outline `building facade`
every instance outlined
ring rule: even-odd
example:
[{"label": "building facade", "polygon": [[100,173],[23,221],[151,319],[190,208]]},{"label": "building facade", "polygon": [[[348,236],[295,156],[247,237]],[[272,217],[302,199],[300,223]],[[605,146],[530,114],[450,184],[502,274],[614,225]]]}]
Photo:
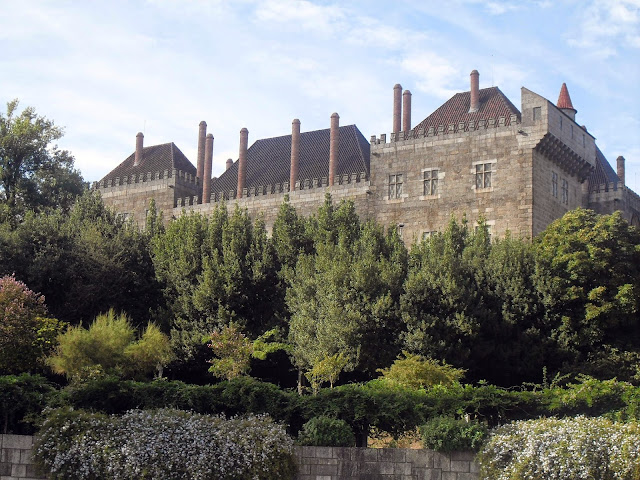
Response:
[{"label": "building facade", "polygon": [[313,214],[329,192],[334,200],[351,199],[360,215],[399,231],[408,244],[445,229],[452,215],[460,219],[464,215],[472,224],[483,218],[493,235],[502,236],[508,231],[522,237],[536,236],[551,222],[577,207],[590,208],[601,214],[620,210],[633,225],[640,226],[640,197],[624,185],[624,157],[618,157],[615,172],[596,144],[593,136],[575,121],[576,113],[564,83],[556,104],[523,87],[520,110],[496,87],[479,89],[479,74],[472,71],[469,92],[458,93],[413,128],[411,121],[411,93],[395,85],[392,133],[365,138],[355,125],[339,126],[339,116],[333,113],[329,129],[301,133],[299,120],[293,120],[291,134],[257,141],[248,147],[248,130],[241,129],[238,161],[227,160],[225,173],[211,180],[212,136],[206,134],[206,123],[200,122],[197,168],[172,144],[144,147],[139,133],[135,152],[94,186],[107,203],[142,225],[151,197],[167,219],[192,211],[208,214],[221,202],[232,208],[246,208],[252,218],[261,215],[270,231],[285,194],[301,215]]}]

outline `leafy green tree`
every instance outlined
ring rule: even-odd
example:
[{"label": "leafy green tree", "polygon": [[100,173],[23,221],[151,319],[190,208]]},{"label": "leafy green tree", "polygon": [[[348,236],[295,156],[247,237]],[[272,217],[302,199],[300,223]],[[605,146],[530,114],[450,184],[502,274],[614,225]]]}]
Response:
[{"label": "leafy green tree", "polygon": [[465,370],[455,368],[445,363],[443,363],[417,355],[402,352],[390,367],[378,370],[382,375],[384,381],[410,388],[424,388],[436,385],[452,385],[459,382],[465,374]]},{"label": "leafy green tree", "polygon": [[624,359],[629,353],[632,357],[640,352],[640,232],[625,221],[619,212],[609,215],[598,215],[589,210],[577,209],[552,223],[534,242],[536,257],[536,286],[542,298],[545,309],[544,318],[550,329],[549,335],[557,343],[559,359],[564,362],[564,369],[580,372],[586,369],[592,374],[599,376],[606,372],[599,372],[594,367],[606,358],[610,361],[613,350],[620,361],[619,368],[622,373],[629,368]]},{"label": "leafy green tree", "polygon": [[230,380],[239,376],[247,374],[250,368],[250,363],[253,352],[253,344],[241,331],[238,325],[232,323],[229,325],[225,325],[221,330],[210,333],[210,341],[207,346],[212,350],[214,357],[210,362],[211,366],[208,370],[216,377]]},{"label": "leafy green tree", "polygon": [[38,116],[33,108],[28,107],[18,114],[19,101],[15,99],[7,103],[7,115],[0,114],[0,200],[5,206],[3,213],[14,221],[30,209],[40,210],[58,206],[68,210],[76,196],[80,194],[84,188],[82,177],[73,166],[73,157],[66,151],[59,150],[53,143],[62,137],[64,131],[45,117]]},{"label": "leafy green tree", "polygon": [[33,372],[41,367],[41,362],[55,344],[55,339],[60,331],[64,328],[64,324],[55,319],[45,317],[47,311],[44,297],[33,292],[22,282],[18,281],[12,276],[5,276],[0,279],[0,373],[5,374],[15,374],[25,372]]},{"label": "leafy green tree", "polygon": [[53,354],[46,360],[54,372],[65,375],[75,381],[89,379],[107,374],[125,377],[133,377],[148,375],[156,371],[160,372],[172,357],[171,350],[168,338],[152,325],[148,326],[140,340],[136,341],[136,331],[125,314],[117,315],[113,309],[105,314],[98,315],[87,330],[81,326],[71,327],[58,337],[58,345]]}]

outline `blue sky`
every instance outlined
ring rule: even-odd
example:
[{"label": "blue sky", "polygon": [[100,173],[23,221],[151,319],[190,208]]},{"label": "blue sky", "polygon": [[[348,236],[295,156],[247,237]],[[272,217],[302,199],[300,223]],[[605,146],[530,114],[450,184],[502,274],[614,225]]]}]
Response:
[{"label": "blue sky", "polygon": [[204,119],[215,138],[213,175],[221,173],[227,158],[237,159],[240,128],[249,128],[249,144],[260,138],[290,134],[292,118],[300,118],[302,131],[328,128],[331,112],[339,112],[342,126],[355,123],[366,137],[391,131],[393,84],[398,83],[412,91],[412,124],[417,124],[456,92],[469,90],[469,71],[479,70],[481,88],[497,86],[520,108],[520,88],[524,86],[556,103],[562,82],[566,82],[577,114],[576,120],[590,131],[613,166],[618,155],[627,159],[627,184],[640,193],[640,0],[512,0],[386,1],[224,0],[74,1],[0,0],[0,103],[16,98],[66,128],[59,146],[71,151],[87,182],[98,180],[134,151],[136,132],[145,132],[145,146],[173,141],[195,164],[198,124]]}]

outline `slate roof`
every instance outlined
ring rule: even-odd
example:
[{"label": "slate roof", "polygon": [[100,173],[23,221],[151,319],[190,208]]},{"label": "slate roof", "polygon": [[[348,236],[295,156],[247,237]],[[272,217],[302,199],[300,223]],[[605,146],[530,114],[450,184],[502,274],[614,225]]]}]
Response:
[{"label": "slate roof", "polygon": [[589,179],[589,191],[597,191],[599,185],[612,183],[617,184],[620,180],[616,172],[610,164],[600,149],[596,145],[596,163],[595,168]]},{"label": "slate roof", "polygon": [[[289,182],[291,157],[291,135],[282,136],[258,140],[247,150],[246,188]],[[330,129],[302,132],[300,137],[299,180],[329,177],[329,157]],[[355,125],[339,126],[338,162],[335,175],[349,174],[365,172],[367,179],[369,175],[370,149],[369,143]],[[212,182],[211,192],[228,192],[237,188],[238,160],[232,166]]]},{"label": "slate roof", "polygon": [[196,176],[196,168],[187,158],[173,142],[165,144],[143,147],[142,158],[138,166],[134,166],[135,151],[119,165],[99,181],[108,181],[117,177],[122,178],[126,176],[142,174],[150,172],[153,173],[160,171],[176,169]]},{"label": "slate roof", "polygon": [[[431,126],[437,131],[438,125],[444,125],[446,130],[448,125],[453,124],[457,125],[461,122],[467,123],[471,121],[485,120],[493,118],[505,117],[505,125],[511,125],[510,115],[515,114],[518,119],[522,118],[520,112],[506,96],[502,93],[498,87],[492,87],[479,90],[479,108],[477,112],[469,113],[470,103],[470,92],[457,93],[414,128],[415,136],[418,128],[424,128],[426,133]],[[465,130],[469,127],[465,126]]]}]

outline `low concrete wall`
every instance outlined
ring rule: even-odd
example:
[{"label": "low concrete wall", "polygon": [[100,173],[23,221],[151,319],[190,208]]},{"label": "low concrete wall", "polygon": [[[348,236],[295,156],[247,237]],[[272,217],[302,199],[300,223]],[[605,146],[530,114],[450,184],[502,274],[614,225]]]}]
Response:
[{"label": "low concrete wall", "polygon": [[40,480],[44,478],[36,475],[32,459],[32,452],[34,437],[22,435],[1,434],[0,437],[0,480]]},{"label": "low concrete wall", "polygon": [[296,480],[345,480],[350,479],[377,480],[479,480],[478,468],[472,452],[461,452],[441,453],[423,449],[390,449],[318,447],[295,447],[296,462],[299,468]]}]

